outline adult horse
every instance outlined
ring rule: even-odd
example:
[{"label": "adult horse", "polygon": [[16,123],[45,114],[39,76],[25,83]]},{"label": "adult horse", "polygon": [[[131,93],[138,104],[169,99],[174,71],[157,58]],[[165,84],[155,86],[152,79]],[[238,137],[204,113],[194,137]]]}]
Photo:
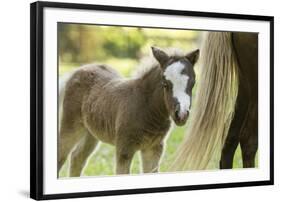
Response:
[{"label": "adult horse", "polygon": [[171,170],[189,170],[206,169],[210,161],[217,151],[221,153],[220,166],[221,169],[232,168],[234,154],[239,142],[241,147],[244,168],[255,166],[255,157],[258,146],[258,35],[255,33],[227,32],[208,32],[202,50],[202,65],[199,84],[191,115],[186,137],[175,156],[177,156]]}]

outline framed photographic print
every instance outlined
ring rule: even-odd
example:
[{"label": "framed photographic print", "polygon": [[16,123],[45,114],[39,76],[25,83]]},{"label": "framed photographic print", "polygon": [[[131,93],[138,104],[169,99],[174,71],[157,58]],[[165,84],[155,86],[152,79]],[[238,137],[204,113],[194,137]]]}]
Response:
[{"label": "framed photographic print", "polygon": [[273,185],[273,37],[274,17],[264,16],[155,9],[49,2],[36,2],[31,4],[31,167],[30,181],[31,198],[39,200],[48,199],[159,192],[247,186]]}]

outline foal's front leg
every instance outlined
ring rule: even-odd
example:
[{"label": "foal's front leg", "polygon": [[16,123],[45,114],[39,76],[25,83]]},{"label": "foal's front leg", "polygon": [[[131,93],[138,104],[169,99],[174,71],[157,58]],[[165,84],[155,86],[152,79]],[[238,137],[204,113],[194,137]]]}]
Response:
[{"label": "foal's front leg", "polygon": [[116,174],[129,174],[130,172],[131,163],[135,152],[136,151],[134,147],[132,147],[132,145],[123,144],[121,145],[117,145],[116,148]]},{"label": "foal's front leg", "polygon": [[158,172],[159,171],[159,167],[160,161],[163,151],[163,142],[152,147],[141,150],[142,164],[143,168],[143,172],[146,173]]}]

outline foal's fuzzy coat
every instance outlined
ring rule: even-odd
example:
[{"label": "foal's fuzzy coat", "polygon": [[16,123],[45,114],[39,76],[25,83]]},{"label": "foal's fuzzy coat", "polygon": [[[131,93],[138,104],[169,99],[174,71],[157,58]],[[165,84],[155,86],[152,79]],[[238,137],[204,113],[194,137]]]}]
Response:
[{"label": "foal's fuzzy coat", "polygon": [[116,146],[116,174],[129,174],[131,161],[136,151],[140,150],[144,172],[157,172],[164,145],[164,139],[170,127],[170,116],[171,110],[168,106],[165,97],[165,91],[163,87],[163,68],[168,61],[164,61],[166,57],[171,62],[185,59],[189,61],[187,66],[191,69],[198,58],[198,50],[186,55],[167,55],[159,49],[153,49],[153,53],[159,63],[155,63],[149,70],[137,78],[127,80],[123,78],[115,71],[107,65],[100,65],[96,64],[84,66],[74,71],[60,91],[60,95],[65,96],[60,98],[62,106],[62,113],[59,138],[59,150],[58,171],[65,161],[69,153],[74,149],[71,156],[70,176],[79,176],[86,162],[88,157],[94,150],[99,140]]}]

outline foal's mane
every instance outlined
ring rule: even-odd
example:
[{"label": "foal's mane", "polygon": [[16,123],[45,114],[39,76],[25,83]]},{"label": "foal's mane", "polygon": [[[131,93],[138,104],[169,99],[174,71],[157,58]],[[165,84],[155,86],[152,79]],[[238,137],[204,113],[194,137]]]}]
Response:
[{"label": "foal's mane", "polygon": [[[142,78],[147,76],[147,74],[150,74],[156,67],[157,69],[159,64],[158,62],[152,55],[151,56],[147,56],[142,58],[139,64],[136,69],[132,74],[133,77],[136,78]],[[170,57],[182,57],[184,56],[184,52],[180,49],[176,48],[170,48],[163,49],[168,55]]]}]

